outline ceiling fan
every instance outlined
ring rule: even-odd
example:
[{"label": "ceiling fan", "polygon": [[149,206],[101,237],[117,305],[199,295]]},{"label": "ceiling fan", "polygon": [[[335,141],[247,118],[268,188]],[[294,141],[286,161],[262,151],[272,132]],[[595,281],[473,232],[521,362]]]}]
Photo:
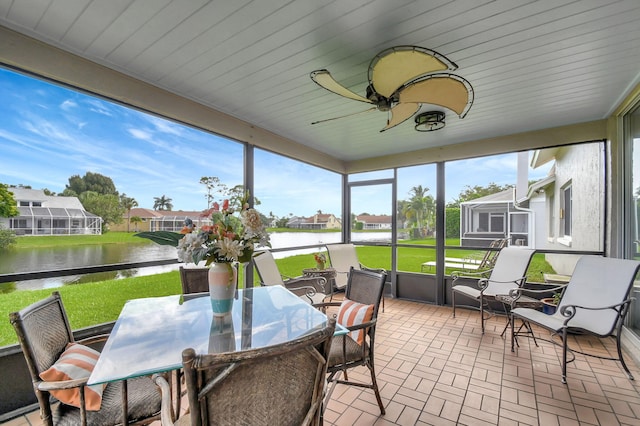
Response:
[{"label": "ceiling fan", "polygon": [[415,46],[398,46],[383,50],[371,60],[368,70],[368,86],[364,97],[339,84],[326,69],[312,71],[310,76],[313,81],[325,89],[350,99],[375,105],[367,110],[343,116],[312,122],[315,124],[375,110],[389,112],[387,124],[381,132],[397,126],[417,113],[423,104],[433,104],[452,110],[462,119],[467,114],[473,102],[474,97],[472,85],[462,77],[443,71],[452,71],[457,69],[457,65],[442,55],[432,50]]}]

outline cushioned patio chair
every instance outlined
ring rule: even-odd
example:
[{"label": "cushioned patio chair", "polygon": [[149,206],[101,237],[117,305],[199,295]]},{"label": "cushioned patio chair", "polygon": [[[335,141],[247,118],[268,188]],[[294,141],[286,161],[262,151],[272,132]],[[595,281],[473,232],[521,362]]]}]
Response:
[{"label": "cushioned patio chair", "polygon": [[[89,387],[85,386],[99,353],[93,350],[89,345],[106,340],[107,336],[103,335],[76,341],[73,336],[63,304],[58,292],[54,292],[51,296],[10,315],[10,321],[16,331],[32,380],[34,389],[40,408],[40,414],[44,425],[108,425],[121,424],[126,415],[127,423],[145,424],[159,419],[161,400],[159,391],[150,378],[142,377],[126,381],[126,386],[121,382],[110,383],[105,386],[99,385]],[[52,397],[62,402],[52,405]],[[127,405],[123,405],[123,400],[127,400]]]},{"label": "cushioned patio chair", "polygon": [[[567,364],[574,359],[567,361],[567,355],[569,351],[602,359],[619,361],[630,380],[634,379],[623,358],[620,341],[622,327],[631,303],[630,290],[640,267],[640,262],[636,261],[589,255],[585,255],[578,260],[573,273],[554,314],[550,315],[531,308],[515,308],[511,310],[511,329],[512,333],[511,350],[515,350],[515,341],[518,335],[514,331],[516,318],[546,329],[560,337],[562,350],[561,366],[562,370],[561,382],[566,384]],[[568,348],[568,333],[574,331],[594,335],[600,337],[615,337],[617,348],[617,358],[591,354]],[[520,289],[512,292],[516,297],[523,293],[529,294],[535,291]]]},{"label": "cushioned patio chair", "polygon": [[180,275],[183,294],[187,294],[207,292],[209,291],[208,282],[208,276],[209,268],[185,268],[180,265]]},{"label": "cushioned patio chair", "polygon": [[[345,294],[345,299],[341,302],[326,303],[327,306],[339,306],[337,317],[338,323],[349,330],[348,334],[334,337],[329,358],[328,375],[328,383],[332,384],[325,399],[329,400],[336,385],[341,384],[373,389],[381,414],[385,415],[385,407],[382,401],[376,379],[374,361],[375,334],[379,308],[386,279],[386,272],[379,273],[351,268]],[[349,380],[348,370],[360,366],[367,366],[371,377],[370,383]],[[344,374],[344,380],[339,377]]]},{"label": "cushioned patio chair", "polygon": [[287,277],[282,275],[279,270],[272,253],[268,250],[263,251],[255,252],[253,256],[253,261],[260,280],[261,285],[280,285],[285,287],[295,294],[312,304],[322,303],[326,298],[331,296],[325,293],[327,280],[323,277]]},{"label": "cushioned patio chair", "polygon": [[[334,319],[330,319],[325,327],[289,342],[257,349],[215,354],[196,355],[194,349],[185,349],[182,354],[183,368],[185,373],[190,414],[180,417],[175,424],[186,425],[206,425],[210,424],[266,426],[275,425],[320,425],[327,367],[327,359],[331,345],[336,323]],[[162,426],[173,425],[170,386],[163,376],[154,375],[154,379],[163,392]]]},{"label": "cushioned patio chair", "polygon": [[[453,316],[455,319],[456,309],[456,295],[462,295],[475,300],[479,302],[482,334],[485,332],[485,321],[489,318],[485,314],[485,308],[488,308],[488,303],[498,295],[508,295],[511,289],[522,287],[526,279],[526,272],[535,250],[516,247],[508,247],[500,250],[493,269],[475,274],[466,272],[462,273],[455,271],[451,274],[453,278],[452,295]],[[480,277],[477,282],[477,288],[457,283],[461,278],[471,278],[475,276]]]}]

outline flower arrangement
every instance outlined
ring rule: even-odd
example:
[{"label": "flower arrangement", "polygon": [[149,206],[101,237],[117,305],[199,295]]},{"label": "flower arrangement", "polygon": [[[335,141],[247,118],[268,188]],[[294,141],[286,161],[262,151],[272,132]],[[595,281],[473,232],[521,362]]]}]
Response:
[{"label": "flower arrangement", "polygon": [[[159,244],[176,246],[179,261],[198,263],[203,260],[208,267],[212,263],[249,262],[256,246],[270,247],[269,237],[257,211],[249,206],[249,196],[246,192],[244,196],[239,202],[239,208],[234,209],[227,198],[222,204],[214,203],[212,208],[203,212],[202,217],[211,217],[211,225],[203,225],[200,229],[196,229],[191,219],[187,218],[184,227],[180,233],[165,231],[142,232],[134,235],[149,239]],[[239,215],[234,214],[238,211]]]},{"label": "flower arrangement", "polygon": [[325,268],[326,258],[324,254],[322,253],[316,253],[314,254],[314,258],[315,260],[317,265],[317,269],[322,270],[326,269]]}]

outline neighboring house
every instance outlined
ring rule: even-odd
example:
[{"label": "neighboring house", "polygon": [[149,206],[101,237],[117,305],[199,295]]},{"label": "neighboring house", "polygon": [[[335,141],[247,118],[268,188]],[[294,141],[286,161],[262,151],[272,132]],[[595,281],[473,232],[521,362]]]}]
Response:
[{"label": "neighboring house", "polygon": [[101,234],[103,219],[86,211],[77,197],[55,196],[48,196],[41,190],[9,187],[17,204],[20,216],[9,218],[0,218],[0,222],[4,227],[12,230],[18,235],[62,235]]},{"label": "neighboring house", "polygon": [[[509,214],[514,211],[514,189],[509,189],[498,193],[492,194],[469,201],[460,203],[461,237],[461,246],[471,246],[488,247],[492,240],[508,238],[508,228]],[[518,235],[518,240],[525,240],[517,242],[521,245],[528,245],[528,239],[526,235],[526,230],[521,227],[521,231],[525,231],[525,235]],[[510,244],[516,244],[515,237]]]},{"label": "neighboring house", "polygon": [[339,218],[332,214],[324,214],[320,213],[307,218],[303,217],[292,217],[287,223],[287,228],[304,229],[341,229],[342,224]]},{"label": "neighboring house", "polygon": [[[603,220],[605,212],[604,175],[604,149],[602,144],[593,143],[564,146],[535,151],[529,165],[534,169],[551,161],[555,162],[546,177],[527,186],[527,163],[521,155],[518,161],[518,181],[516,188],[466,202],[461,203],[461,246],[486,246],[493,239],[508,238],[510,245],[520,245],[542,250],[573,250],[602,251],[604,247],[604,237]],[[546,259],[558,274],[570,274],[578,258],[568,255],[548,255]],[[573,204],[580,205],[581,209],[573,209]]]},{"label": "neighboring house", "polygon": [[142,222],[129,224],[129,230],[133,232],[152,231],[159,231],[159,230],[179,232],[184,226],[184,220],[189,217],[197,228],[211,223],[210,217],[202,217],[202,211],[162,211],[143,208],[133,208],[129,213],[125,213],[122,223],[110,226],[111,231],[119,231],[123,232],[127,231],[127,218],[139,217]]},{"label": "neighboring house", "polygon": [[356,222],[363,222],[363,230],[371,230],[378,229],[391,230],[392,216],[388,215],[360,215],[356,217]]}]

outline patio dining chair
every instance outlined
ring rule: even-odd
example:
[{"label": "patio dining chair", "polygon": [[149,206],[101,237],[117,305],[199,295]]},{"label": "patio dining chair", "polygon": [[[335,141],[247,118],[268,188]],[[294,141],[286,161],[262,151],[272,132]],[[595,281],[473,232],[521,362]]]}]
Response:
[{"label": "patio dining chair", "polygon": [[[453,318],[456,314],[456,299],[458,294],[478,301],[481,321],[481,330],[484,335],[486,319],[485,312],[490,301],[495,299],[499,295],[508,295],[511,289],[522,287],[526,279],[526,271],[536,250],[517,247],[507,247],[499,250],[493,269],[487,271],[475,273],[467,273],[453,272],[452,298]],[[479,278],[474,287],[458,283],[461,278],[474,278]],[[467,306],[472,308],[476,306]]]},{"label": "patio dining chair", "polygon": [[[146,424],[159,419],[161,399],[157,388],[149,377],[142,377],[121,382],[109,383],[107,385],[85,386],[99,355],[90,345],[106,340],[107,336],[103,335],[75,341],[59,292],[54,292],[51,296],[10,315],[10,321],[16,331],[31,377],[34,389],[40,408],[40,415],[44,425],[113,425],[126,423]],[[60,402],[52,405],[52,398]]]},{"label": "patio dining chair", "polygon": [[[335,319],[330,319],[325,327],[291,341],[262,348],[233,352],[197,355],[191,347],[182,352],[183,369],[185,373],[189,406],[189,413],[179,418],[175,424],[192,425],[222,424],[227,425],[316,425],[321,423],[322,407],[328,358],[336,323]],[[169,384],[162,375],[153,375],[154,380],[161,390],[163,396],[162,413],[162,426],[173,425],[173,413],[171,409],[171,390]]]},{"label": "patio dining chair", "polygon": [[[337,316],[338,323],[349,330],[349,334],[335,336],[329,357],[328,376],[327,381],[331,385],[325,398],[328,402],[337,384],[344,384],[373,390],[382,415],[385,415],[385,407],[381,398],[376,378],[374,362],[375,332],[378,319],[378,313],[386,278],[386,272],[379,273],[351,268],[345,293],[345,297],[342,302],[331,302],[324,305],[340,307]],[[360,366],[365,366],[370,372],[370,384],[362,381],[349,380],[348,370]]]},{"label": "patio dining chair", "polygon": [[185,268],[181,265],[179,269],[183,294],[187,294],[207,292],[209,291],[208,280],[208,276],[209,268]]},{"label": "patio dining chair", "polygon": [[[629,294],[640,266],[640,261],[610,258],[592,255],[584,255],[579,259],[569,282],[564,291],[555,313],[550,315],[531,308],[515,308],[511,310],[511,329],[512,333],[511,348],[513,353],[517,335],[514,324],[516,318],[546,329],[559,337],[562,350],[561,368],[562,372],[561,382],[566,384],[567,364],[576,358],[567,360],[568,351],[607,360],[615,360],[620,362],[629,379],[634,379],[623,358],[620,339],[623,324],[632,300]],[[568,332],[594,335],[601,338],[614,336],[617,346],[617,357],[606,357],[569,348]],[[516,298],[522,294],[536,293],[536,291],[525,289],[511,291]]]},{"label": "patio dining chair", "polygon": [[320,276],[310,277],[287,277],[282,275],[279,270],[272,253],[268,249],[263,251],[255,252],[253,256],[253,262],[259,277],[261,285],[280,285],[285,287],[295,294],[312,304],[322,303],[330,294],[325,294],[326,283],[326,279]]}]

